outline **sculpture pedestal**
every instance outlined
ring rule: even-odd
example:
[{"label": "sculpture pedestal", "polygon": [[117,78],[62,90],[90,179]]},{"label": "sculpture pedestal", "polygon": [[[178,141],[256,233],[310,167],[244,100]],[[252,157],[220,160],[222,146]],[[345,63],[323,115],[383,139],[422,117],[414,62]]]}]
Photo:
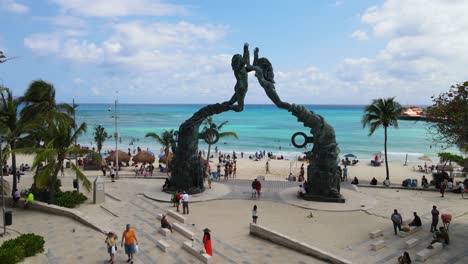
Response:
[{"label": "sculpture pedestal", "polygon": [[337,203],[345,203],[345,198],[342,196],[336,198],[332,197],[321,196],[319,195],[308,194],[306,195],[299,195],[298,197],[305,200],[312,201],[324,202]]}]

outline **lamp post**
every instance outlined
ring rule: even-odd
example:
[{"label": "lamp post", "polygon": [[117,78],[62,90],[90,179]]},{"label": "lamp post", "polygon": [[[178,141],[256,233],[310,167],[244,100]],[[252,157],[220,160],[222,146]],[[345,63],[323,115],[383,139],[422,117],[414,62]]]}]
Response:
[{"label": "lamp post", "polygon": [[[75,101],[73,97],[73,117],[75,132],[76,132],[77,125],[76,122],[76,107],[79,106],[75,104]],[[78,173],[76,170],[76,174],[77,192],[79,192]],[[77,153],[75,153],[75,164],[78,169],[78,162]],[[75,136],[75,148],[77,145],[77,139]],[[62,165],[63,167],[63,164]]]},{"label": "lamp post", "polygon": [[114,133],[116,148],[116,156],[115,154],[116,160],[116,177],[119,178],[119,168],[118,155],[119,157],[118,148],[118,139],[119,135],[118,134],[118,128],[117,117],[118,119],[117,112],[117,107],[118,99],[116,96],[115,102],[114,113],[115,133]]},{"label": "lamp post", "polygon": [[[1,182],[1,187],[2,205],[3,224],[3,232],[1,236],[5,235],[6,233],[6,228],[5,205],[4,188],[3,169],[3,141],[0,137],[0,164]],[[16,177],[15,173],[12,177]]]},{"label": "lamp post", "polygon": [[[110,117],[114,118],[114,122],[115,130],[114,134],[115,142],[115,157],[116,173],[116,177],[119,178],[119,170],[118,155],[118,136],[119,138],[118,131],[118,123],[117,118],[118,120],[117,111],[118,97],[116,96],[114,107],[114,115]],[[107,111],[111,111],[110,107]]]}]

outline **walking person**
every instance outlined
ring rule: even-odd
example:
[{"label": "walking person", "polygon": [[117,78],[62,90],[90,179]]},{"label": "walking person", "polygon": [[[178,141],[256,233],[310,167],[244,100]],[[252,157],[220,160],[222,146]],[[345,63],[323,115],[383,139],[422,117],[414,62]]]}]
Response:
[{"label": "walking person", "polygon": [[212,256],[212,245],[211,240],[210,229],[206,228],[202,231],[204,232],[203,239],[202,239],[206,254]]},{"label": "walking person", "polygon": [[126,224],[126,230],[123,232],[121,246],[123,247],[125,243],[125,252],[128,256],[128,258],[127,262],[129,262],[133,264],[133,257],[136,252],[136,245],[138,245],[138,240],[135,232],[132,228],[131,230],[130,224]]},{"label": "walking person", "polygon": [[184,191],[182,197],[183,210],[183,214],[189,214],[189,195],[185,192],[187,191]]},{"label": "walking person", "polygon": [[255,205],[253,206],[252,215],[253,223],[256,224],[257,222],[258,217],[257,212],[257,205]]},{"label": "walking person", "polygon": [[397,234],[397,227],[400,232],[401,230],[401,225],[403,222],[403,220],[401,214],[400,215],[396,209],[395,209],[393,214],[391,215],[391,219],[393,223],[393,226],[394,230],[396,236]]},{"label": "walking person", "polygon": [[115,179],[115,172],[116,174],[115,169],[113,165],[111,168],[110,166],[110,170],[111,182],[115,182],[114,177]]},{"label": "walking person", "polygon": [[101,167],[101,170],[103,174],[103,176],[106,176],[106,168],[103,164]]},{"label": "walking person", "polygon": [[447,186],[447,185],[446,181],[444,181],[440,184],[440,188],[439,190],[441,194],[441,197],[444,197],[445,190]]},{"label": "walking person", "polygon": [[64,165],[62,164],[60,168],[61,176],[62,177],[64,177]]},{"label": "walking person", "polygon": [[255,190],[256,188],[257,198],[260,198],[262,185],[261,186],[261,182],[257,180],[256,183]]},{"label": "walking person", "polygon": [[432,219],[431,228],[430,232],[434,232],[437,231],[437,227],[439,219],[439,211],[438,211],[436,206],[434,205],[432,210],[431,211]]},{"label": "walking person", "polygon": [[117,235],[112,232],[109,232],[106,237],[105,241],[107,248],[108,254],[109,252],[110,258],[109,263],[113,264],[115,259],[115,255],[117,250]]},{"label": "walking person", "polygon": [[257,179],[254,179],[254,180],[251,185],[252,189],[252,197],[250,198],[255,199],[256,197],[256,191]]},{"label": "walking person", "polygon": [[348,169],[346,164],[345,163],[342,173],[343,171],[343,181],[347,181],[348,175]]},{"label": "walking person", "polygon": [[266,174],[269,174],[270,172],[270,168],[269,161],[267,161],[265,166],[266,170]]}]

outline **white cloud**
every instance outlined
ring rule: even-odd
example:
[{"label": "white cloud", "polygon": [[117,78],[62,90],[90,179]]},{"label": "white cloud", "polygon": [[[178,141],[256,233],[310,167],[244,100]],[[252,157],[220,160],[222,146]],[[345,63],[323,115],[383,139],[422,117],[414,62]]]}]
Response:
[{"label": "white cloud", "polygon": [[40,19],[48,21],[53,24],[57,26],[70,27],[74,28],[77,27],[84,27],[87,25],[86,21],[78,17],[67,15],[61,14],[54,17],[40,18]]},{"label": "white cloud", "polygon": [[87,63],[92,62],[100,64],[109,64],[134,71],[153,71],[181,69],[197,63],[211,64],[212,55],[201,55],[196,53],[224,37],[226,27],[219,25],[207,25],[201,26],[182,21],[174,24],[160,23],[147,24],[137,21],[116,24],[112,26],[109,37],[101,42],[93,42],[79,37],[86,35],[86,31],[68,30],[46,34],[36,34],[24,39],[24,45],[37,54],[53,54],[59,58],[79,63]]},{"label": "white cloud", "polygon": [[56,33],[51,33],[47,34],[34,34],[24,39],[24,45],[31,50],[36,53],[42,55],[48,55],[58,53],[61,49],[61,36]]},{"label": "white cloud", "polygon": [[365,31],[357,30],[355,31],[351,34],[351,37],[361,41],[363,40],[367,40],[368,38],[367,33]]},{"label": "white cloud", "polygon": [[29,7],[23,4],[20,4],[13,0],[0,0],[0,10],[3,9],[9,12],[17,13],[21,14],[26,13],[29,11]]},{"label": "white cloud", "polygon": [[70,12],[81,15],[95,17],[108,17],[131,16],[136,15],[159,16],[163,16],[179,14],[186,14],[187,12],[186,7],[179,5],[164,3],[158,0],[95,0],[91,1],[87,0],[51,0],[59,5],[64,12]]},{"label": "white cloud", "polygon": [[[375,37],[385,44],[373,56],[345,58],[328,72],[315,65],[293,70],[283,69],[274,64],[277,90],[283,100],[298,103],[369,103],[372,98],[395,96],[403,103],[429,103],[431,95],[445,91],[450,85],[467,79],[466,64],[468,60],[468,19],[462,12],[468,9],[468,2],[456,0],[444,1],[421,1],[388,0],[379,6],[368,8],[361,17],[362,25],[350,35],[359,40],[370,39],[369,46]],[[92,68],[101,65],[115,76],[107,74],[85,77],[81,86],[86,86],[90,95],[104,96],[118,87],[124,87],[119,93],[130,102],[167,103],[202,103],[225,100],[232,96],[235,82],[230,65],[231,55],[212,53],[212,47],[220,47],[228,27],[221,25],[198,25],[183,21],[178,23],[149,23],[141,21],[126,21],[108,25],[99,41],[89,39],[87,32],[93,32],[85,27],[68,29],[47,34],[35,34],[24,39],[24,45],[36,54],[54,56],[66,62]],[[246,99],[247,103],[270,103],[263,90],[251,73],[249,92]],[[89,16],[98,16],[84,8],[90,5],[87,1],[71,1],[68,8],[63,0],[64,11]],[[127,10],[127,14],[137,14],[136,10]],[[97,1],[99,5],[107,1]],[[104,12],[101,16],[111,15]],[[83,6],[74,6],[79,2]]]}]

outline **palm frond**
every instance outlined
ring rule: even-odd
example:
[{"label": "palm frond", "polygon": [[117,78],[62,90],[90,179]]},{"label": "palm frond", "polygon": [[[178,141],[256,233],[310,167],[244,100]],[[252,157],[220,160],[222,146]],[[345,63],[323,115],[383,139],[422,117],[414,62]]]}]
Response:
[{"label": "palm frond", "polygon": [[223,133],[219,133],[220,138],[233,137],[236,139],[239,139],[237,133],[233,132],[221,132]]},{"label": "palm frond", "polygon": [[76,174],[78,178],[78,180],[82,182],[83,186],[84,187],[85,187],[87,191],[91,191],[91,183],[88,179],[74,163],[72,163],[71,166],[72,170],[77,173]]},{"label": "palm frond", "polygon": [[47,185],[56,165],[56,161],[54,159],[53,161],[49,163],[40,170],[35,179],[35,183],[38,188],[41,188]]}]

